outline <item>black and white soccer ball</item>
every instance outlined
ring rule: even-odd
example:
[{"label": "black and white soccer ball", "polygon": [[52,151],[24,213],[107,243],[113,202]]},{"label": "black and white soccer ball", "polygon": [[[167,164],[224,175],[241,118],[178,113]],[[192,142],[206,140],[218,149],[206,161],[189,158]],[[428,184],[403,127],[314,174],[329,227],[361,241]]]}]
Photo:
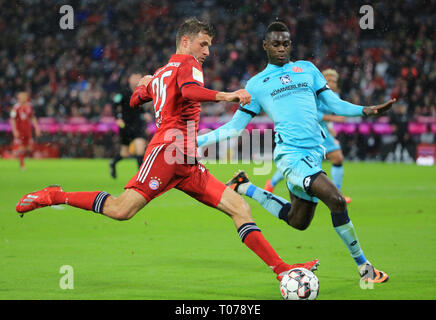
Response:
[{"label": "black and white soccer ball", "polygon": [[314,300],[317,298],[319,291],[319,281],[315,274],[307,269],[301,268],[294,268],[287,274],[283,277],[280,283],[280,291],[282,296],[284,300]]}]

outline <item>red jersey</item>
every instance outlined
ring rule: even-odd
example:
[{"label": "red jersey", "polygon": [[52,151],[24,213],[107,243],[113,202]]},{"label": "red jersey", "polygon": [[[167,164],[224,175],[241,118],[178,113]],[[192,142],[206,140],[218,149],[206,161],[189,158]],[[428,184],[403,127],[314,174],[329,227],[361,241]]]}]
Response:
[{"label": "red jersey", "polygon": [[12,109],[10,113],[10,118],[15,120],[16,127],[20,135],[27,136],[32,136],[32,132],[31,119],[33,118],[34,114],[32,106],[30,104],[22,105],[15,104]]},{"label": "red jersey", "polygon": [[[154,74],[147,87],[141,86],[136,88],[130,103],[132,107],[150,100],[153,100],[155,112],[157,130],[154,136],[148,145],[148,149],[163,144],[172,144],[189,157],[195,157],[197,153],[196,142],[199,119],[200,119],[200,101],[215,101],[216,91],[210,90],[203,88],[204,84],[202,66],[192,55],[174,54],[166,65],[158,69]],[[193,88],[191,87],[202,88],[204,95],[188,95],[187,93],[193,91],[183,88]]]}]

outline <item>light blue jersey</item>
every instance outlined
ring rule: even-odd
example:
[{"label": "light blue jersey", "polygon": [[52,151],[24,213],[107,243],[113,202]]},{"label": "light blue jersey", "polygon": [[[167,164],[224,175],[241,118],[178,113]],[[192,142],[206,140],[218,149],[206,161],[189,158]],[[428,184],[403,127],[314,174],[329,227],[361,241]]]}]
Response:
[{"label": "light blue jersey", "polygon": [[299,147],[312,147],[319,146],[324,139],[318,121],[317,108],[319,104],[317,97],[317,91],[324,88],[327,84],[323,76],[310,62],[302,61],[298,61],[294,63],[289,63],[281,67],[270,64],[261,72],[252,78],[247,82],[246,89],[251,95],[252,99],[250,105],[243,108],[258,114],[263,109],[268,116],[274,121],[274,128],[276,132],[276,143],[280,141],[286,144]]},{"label": "light blue jersey", "polygon": [[[330,90],[325,79],[319,70],[309,61],[301,61],[291,62],[281,67],[270,64],[261,72],[247,82],[246,89],[252,96],[251,103],[243,108],[257,114],[262,110],[273,120],[276,133],[276,143],[280,141],[288,145],[299,147],[310,148],[318,146],[323,142],[324,138],[318,119],[318,109],[320,105],[320,94],[325,91],[329,91],[340,101],[339,97]],[[350,109],[342,111],[348,115],[351,111],[354,115],[362,115],[362,107],[354,106]],[[325,106],[325,112],[335,113],[335,106]]]},{"label": "light blue jersey", "polygon": [[221,127],[207,134],[197,137],[198,146],[210,144],[239,135],[251,119],[263,110],[274,122],[276,148],[274,152],[274,159],[277,166],[287,179],[289,188],[298,196],[310,201],[316,202],[318,200],[306,193],[311,184],[310,176],[322,171],[321,166],[323,151],[322,145],[325,135],[319,123],[318,112],[321,103],[325,105],[326,113],[330,113],[344,116],[363,116],[363,106],[355,105],[340,99],[328,86],[326,81],[321,73],[310,61],[296,61],[280,66],[270,64],[261,72],[253,77],[247,82],[246,89],[251,94],[251,103],[245,106],[241,106],[230,121]]}]

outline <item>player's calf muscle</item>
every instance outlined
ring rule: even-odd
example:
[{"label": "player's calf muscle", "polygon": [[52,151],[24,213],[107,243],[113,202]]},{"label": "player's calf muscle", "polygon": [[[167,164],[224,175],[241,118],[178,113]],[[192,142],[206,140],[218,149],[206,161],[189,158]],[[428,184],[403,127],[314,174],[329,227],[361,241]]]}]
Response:
[{"label": "player's calf muscle", "polygon": [[288,218],[288,224],[294,228],[301,231],[306,230],[309,226],[311,222],[313,217],[313,213],[306,210],[305,212],[294,213],[293,214],[292,209]]},{"label": "player's calf muscle", "polygon": [[304,230],[308,228],[314,216],[315,211],[317,204],[297,197],[290,193],[291,198],[292,200],[292,204],[291,208],[288,213],[286,222],[291,226],[298,230]]}]

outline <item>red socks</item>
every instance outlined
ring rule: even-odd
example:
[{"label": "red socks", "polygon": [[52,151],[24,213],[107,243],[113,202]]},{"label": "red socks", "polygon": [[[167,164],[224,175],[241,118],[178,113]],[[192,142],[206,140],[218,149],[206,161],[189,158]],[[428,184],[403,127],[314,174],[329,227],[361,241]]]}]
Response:
[{"label": "red socks", "polygon": [[109,194],[105,192],[99,191],[93,191],[91,192],[58,192],[54,193],[53,198],[53,204],[66,204],[75,207],[87,210],[91,210],[98,213],[102,213],[104,203]]},{"label": "red socks", "polygon": [[263,236],[259,229],[255,223],[245,223],[238,229],[238,233],[243,243],[259,256],[276,274],[280,274],[282,272],[287,270],[289,265],[283,262],[283,261],[278,255],[268,242]]}]

